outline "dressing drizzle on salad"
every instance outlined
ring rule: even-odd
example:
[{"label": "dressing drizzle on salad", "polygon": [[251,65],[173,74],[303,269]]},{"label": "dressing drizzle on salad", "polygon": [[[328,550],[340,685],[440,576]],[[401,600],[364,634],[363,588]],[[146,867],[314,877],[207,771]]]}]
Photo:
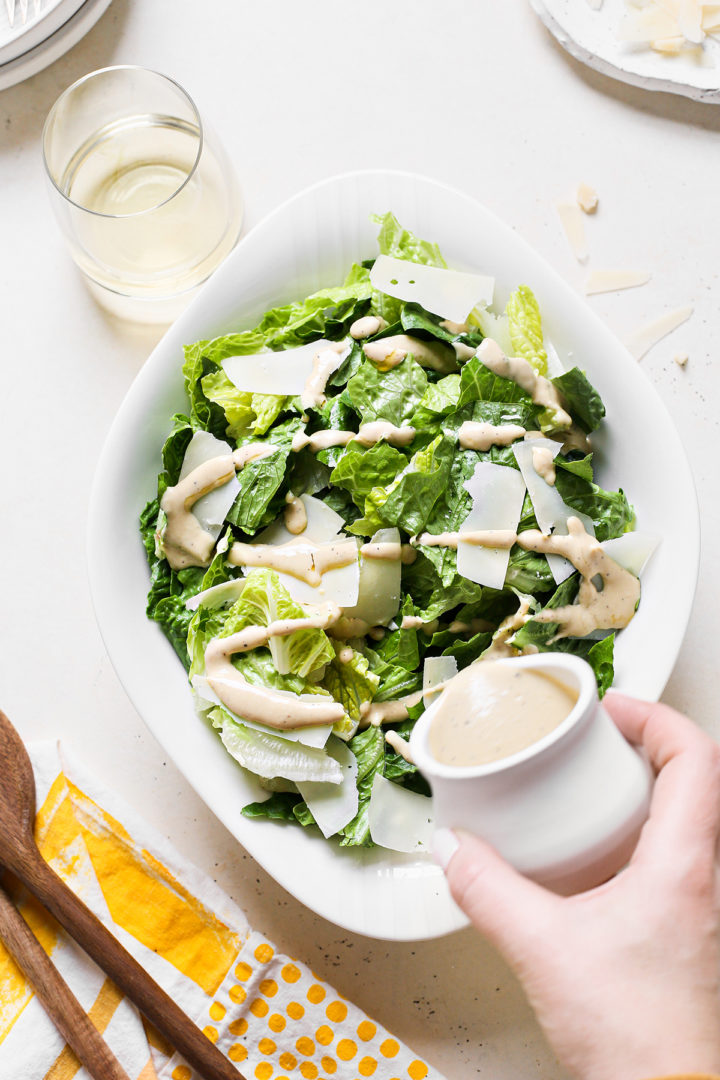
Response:
[{"label": "dressing drizzle on salad", "polygon": [[270,445],[259,443],[244,446],[231,454],[215,457],[201,464],[176,485],[167,488],[160,502],[160,507],[166,515],[167,523],[164,532],[158,539],[161,547],[172,569],[181,569],[191,566],[204,566],[209,563],[215,544],[215,538],[202,527],[192,511],[193,505],[203,496],[227,483],[237,470],[242,469],[248,462],[260,459],[273,452],[275,448]]}]

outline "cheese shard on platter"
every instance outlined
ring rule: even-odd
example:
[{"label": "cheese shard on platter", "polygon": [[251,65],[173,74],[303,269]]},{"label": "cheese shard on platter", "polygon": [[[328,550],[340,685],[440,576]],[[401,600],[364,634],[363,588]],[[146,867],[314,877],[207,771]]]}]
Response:
[{"label": "cheese shard on platter", "polygon": [[[343,609],[343,614],[349,618],[361,619],[370,626],[389,623],[398,612],[400,604],[402,564],[398,553],[398,558],[389,558],[366,556],[361,553],[357,604]],[[400,533],[397,528],[381,529],[371,537],[368,546],[377,545],[394,545],[400,552]]]},{"label": "cheese shard on platter", "polygon": [[632,531],[615,538],[602,542],[601,547],[612,559],[635,576],[640,577],[660,542],[659,537],[636,531]]},{"label": "cheese shard on platter", "polygon": [[[529,494],[540,530],[545,534],[555,532],[562,536],[567,534],[567,522],[570,517],[578,517],[588,532],[594,535],[594,525],[589,517],[571,508],[565,503],[556,487],[548,484],[536,470],[533,463],[533,448],[547,448],[555,458],[561,449],[561,445],[553,440],[544,438],[535,438],[514,444],[513,451]],[[555,581],[559,584],[571,575],[575,569],[572,564],[561,556],[549,553],[547,560]]]},{"label": "cheese shard on platter", "polygon": [[260,353],[227,357],[221,363],[223,370],[232,383],[243,392],[285,396],[301,395],[312,374],[315,358],[322,352],[329,350],[337,351],[336,370],[347,354],[347,349],[338,350],[339,343],[320,339],[309,344],[276,352],[269,351]]},{"label": "cheese shard on platter", "polygon": [[[510,467],[487,462],[479,462],[476,466],[473,475],[464,485],[474,501],[471,510],[459,530],[460,534],[478,531],[516,531],[521,514],[526,485],[520,473]],[[510,553],[509,548],[492,548],[459,540],[457,550],[457,566],[460,574],[476,583],[497,589],[503,589]]]},{"label": "cheese shard on platter", "polygon": [[[309,552],[311,556],[325,545],[330,544],[357,542],[356,538],[339,533],[343,520],[339,514],[314,497],[303,494],[301,498],[307,514],[307,526],[301,534],[290,533],[281,517],[254,538],[252,545],[269,545],[290,548],[291,544],[300,551]],[[293,600],[302,605],[315,605],[332,602],[343,608],[351,607],[358,602],[360,571],[358,556],[353,561],[345,565],[329,569],[322,574],[320,585],[312,585],[287,572],[277,571],[280,582],[287,590]],[[243,574],[249,573],[252,567],[243,567]]]},{"label": "cheese shard on platter", "polygon": [[333,735],[327,743],[326,750],[329,756],[337,762],[342,772],[342,778],[339,783],[308,781],[297,782],[298,790],[325,838],[336,834],[356,816],[359,803],[359,796],[356,780],[358,769],[358,759],[345,742]]},{"label": "cheese shard on platter", "polygon": [[[217,539],[222,529],[222,525],[240,490],[240,485],[234,474],[226,483],[198,499],[192,507],[192,512],[204,530]],[[208,432],[201,430],[194,433],[187,447],[178,480],[183,480],[197,467],[214,458],[232,454],[232,449],[228,443],[218,439]]]},{"label": "cheese shard on platter", "polygon": [[401,787],[376,772],[373,781],[368,811],[368,818],[371,838],[378,846],[409,853],[430,851],[433,831],[432,800],[425,796]]},{"label": "cheese shard on platter", "polygon": [[376,260],[370,274],[371,283],[374,289],[405,302],[416,302],[429,311],[453,322],[463,324],[475,306],[487,307],[492,303],[494,292],[494,278],[482,275],[467,273],[424,265],[380,254]]},{"label": "cheese shard on platter", "polygon": [[436,689],[451,679],[458,674],[458,667],[456,658],[452,656],[444,656],[429,656],[425,658],[423,669],[423,701],[426,708],[434,702],[441,691]]},{"label": "cheese shard on platter", "polygon": [[592,295],[600,293],[616,291],[637,287],[647,283],[651,277],[649,272],[625,269],[598,269],[590,272],[586,281],[585,288],[586,295]]}]

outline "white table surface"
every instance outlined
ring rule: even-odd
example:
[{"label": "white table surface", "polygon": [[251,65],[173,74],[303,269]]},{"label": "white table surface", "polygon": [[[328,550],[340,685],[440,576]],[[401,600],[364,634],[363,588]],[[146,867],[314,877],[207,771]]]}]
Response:
[{"label": "white table surface", "polygon": [[[85,570],[85,519],[95,460],[113,414],[160,332],[119,324],[96,307],[70,262],[46,201],[40,155],[40,134],[46,113],[63,88],[91,69],[134,62],[169,73],[187,87],[235,160],[246,197],[246,229],[291,193],[327,175],[359,167],[383,166],[415,170],[451,183],[474,195],[516,228],[580,291],[585,277],[561,233],[554,205],[583,179],[598,189],[601,209],[587,224],[592,267],[630,267],[653,271],[649,286],[589,301],[621,338],[669,308],[692,302],[695,315],[641,362],[676,420],[695,472],[705,537],[717,534],[720,319],[717,312],[717,163],[720,150],[720,108],[625,87],[582,68],[557,47],[524,1],[366,0],[362,3],[226,0],[207,5],[188,0],[117,0],[87,37],[51,68],[0,95],[0,292],[2,310],[1,485],[2,513],[0,703],[27,739],[58,736],[70,742],[102,779],[232,894],[255,925],[386,1025],[451,1078],[561,1077],[517,984],[499,957],[470,930],[428,943],[388,944],[346,934],[303,908],[267,876],[214,819],[146,730],[118,683],[94,623]],[[710,541],[705,547],[693,619],[664,698],[718,736],[720,723],[710,667],[717,664],[719,560]],[[685,371],[672,361],[680,350],[690,354]]]}]

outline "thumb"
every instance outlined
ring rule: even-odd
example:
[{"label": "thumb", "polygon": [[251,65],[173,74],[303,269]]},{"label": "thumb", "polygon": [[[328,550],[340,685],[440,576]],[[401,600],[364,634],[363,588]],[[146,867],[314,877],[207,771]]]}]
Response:
[{"label": "thumb", "polygon": [[436,830],[433,843],[433,855],[444,869],[453,898],[479,931],[507,956],[512,957],[537,938],[539,927],[556,915],[561,899],[524,877],[499,855],[497,851],[479,837],[461,830],[440,829]]}]

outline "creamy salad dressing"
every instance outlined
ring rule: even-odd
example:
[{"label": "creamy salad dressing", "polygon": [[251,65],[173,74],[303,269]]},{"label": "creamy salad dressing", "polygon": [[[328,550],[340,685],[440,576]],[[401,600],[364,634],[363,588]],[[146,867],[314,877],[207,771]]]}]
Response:
[{"label": "creamy salad dressing", "polygon": [[408,718],[408,709],[419,703],[424,695],[422,691],[417,692],[391,701],[375,703],[365,702],[360,706],[360,727],[379,726],[385,723],[396,723]]},{"label": "creamy salad dressing", "polygon": [[358,550],[356,541],[340,541],[319,545],[308,542],[297,542],[293,541],[283,545],[234,543],[228,553],[228,561],[234,565],[265,568],[286,573],[312,586],[320,586],[322,579],[322,575],[330,570],[349,565],[357,560]]},{"label": "creamy salad dressing", "polygon": [[433,756],[439,763],[460,767],[483,765],[501,760],[528,748],[554,730],[568,717],[577,701],[578,693],[546,673],[508,664],[484,663],[469,665],[449,682],[437,704],[428,735],[428,745]]},{"label": "creamy salad dressing", "polygon": [[[516,543],[524,549],[546,554],[558,554],[567,559],[581,575],[577,603],[538,613],[534,617],[539,621],[559,624],[560,629],[553,640],[569,636],[584,636],[597,629],[619,629],[628,625],[636,610],[640,595],[639,579],[619,565],[605,552],[597,539],[586,531],[579,518],[571,517],[567,521],[568,535],[546,535],[536,530],[529,530],[519,534],[503,530],[492,530],[461,533],[422,534],[417,540],[420,545],[457,547],[459,540],[495,548],[510,548]],[[499,635],[502,623],[491,647],[497,654],[504,644]],[[596,584],[599,578],[602,583],[600,589]]]},{"label": "creamy salad dressing", "polygon": [[420,616],[412,615],[404,615],[400,625],[400,629],[418,629],[428,636],[432,636],[438,629],[440,624],[439,619],[435,619],[428,621],[424,621]]},{"label": "creamy salad dressing", "polygon": [[509,549],[516,543],[517,535],[513,530],[470,530],[465,532],[448,532],[436,534],[424,533],[417,538],[418,545],[423,546],[435,547],[439,546],[457,549],[459,543],[464,542],[486,547]]},{"label": "creamy salad dressing", "polygon": [[387,421],[379,420],[361,426],[357,432],[329,429],[325,429],[309,435],[304,432],[298,432],[293,436],[292,451],[298,451],[306,447],[315,452],[335,446],[347,446],[350,442],[355,441],[366,447],[371,447],[383,440],[395,446],[406,446],[411,443],[416,433],[414,428],[406,425],[399,427]]},{"label": "creamy salad dressing", "polygon": [[301,499],[288,492],[285,499],[286,505],[284,511],[284,523],[287,530],[294,535],[299,535],[303,533],[307,527],[308,520],[305,505]]},{"label": "creamy salad dressing", "polygon": [[328,627],[327,634],[332,637],[340,640],[358,638],[366,636],[371,628],[371,624],[362,619],[355,617],[342,615],[332,626]]},{"label": "creamy salad dressing", "polygon": [[555,534],[548,536],[534,530],[521,533],[517,542],[527,550],[561,555],[568,559],[581,575],[577,603],[539,612],[535,617],[538,621],[558,624],[560,629],[553,640],[568,636],[584,636],[597,629],[619,629],[628,625],[635,613],[640,597],[640,583],[638,578],[618,564],[605,552],[597,539],[586,532],[580,519],[571,516],[567,521],[568,535],[564,536]]},{"label": "creamy salad dressing", "polygon": [[465,362],[473,357],[476,351],[473,347],[461,342],[456,341],[451,343],[458,361]]},{"label": "creamy salad dressing", "polygon": [[277,730],[297,729],[318,724],[333,724],[343,720],[345,713],[343,706],[331,698],[319,694],[313,700],[290,693],[248,683],[231,661],[230,656],[265,644],[274,636],[285,636],[302,629],[313,628],[325,629],[337,620],[340,610],[334,603],[320,606],[315,614],[299,619],[280,620],[265,626],[250,626],[235,634],[224,638],[212,638],[205,651],[205,670],[207,681],[221,702],[234,714]]},{"label": "creamy salad dressing", "polygon": [[338,354],[346,349],[344,343],[337,343],[333,346],[319,351],[313,359],[312,370],[306,381],[301,397],[301,405],[303,409],[314,408],[326,403],[325,390],[328,378],[338,368]]},{"label": "creamy salad dressing", "polygon": [[563,407],[559,393],[550,380],[536,373],[531,364],[523,358],[506,356],[498,344],[490,338],[486,338],[478,348],[476,354],[483,364],[496,374],[514,382],[529,394],[535,404],[553,410],[560,426],[570,428],[572,424],[572,418]]},{"label": "creamy salad dressing", "polygon": [[530,603],[528,599],[522,599],[516,611],[504,618],[493,635],[491,643],[479,659],[485,661],[513,657],[518,655],[526,650],[519,650],[509,644],[509,639],[531,618],[530,609]]},{"label": "creamy salad dressing", "polygon": [[354,321],[349,330],[350,336],[355,340],[362,340],[376,335],[386,328],[388,324],[382,317],[376,316],[365,316]]},{"label": "creamy salad dressing", "polygon": [[391,729],[385,732],[385,742],[408,763],[414,764],[408,741],[401,736],[398,732]]},{"label": "creamy salad dressing", "polygon": [[363,352],[382,372],[387,371],[401,363],[409,353],[420,365],[445,374],[457,370],[457,363],[454,351],[450,345],[436,341],[426,341],[401,333],[363,345]]},{"label": "creamy salad dressing", "polygon": [[535,471],[549,486],[554,486],[556,481],[556,473],[553,453],[548,447],[540,446],[534,446],[532,449],[532,464]]},{"label": "creamy salad dressing", "polygon": [[215,544],[215,538],[202,527],[192,511],[192,506],[203,496],[228,482],[237,470],[242,469],[248,462],[260,459],[275,451],[274,446],[259,443],[247,445],[231,454],[221,455],[206,461],[198,466],[176,485],[168,487],[161,498],[160,506],[167,519],[164,531],[158,540],[170,566],[176,570],[191,566],[205,566],[209,564]]},{"label": "creamy salad dressing", "polygon": [[469,332],[469,327],[467,323],[461,323],[455,322],[449,319],[442,319],[439,324],[442,328],[446,330],[451,334],[460,336]]},{"label": "creamy salad dressing", "polygon": [[464,421],[459,430],[459,443],[461,448],[482,451],[487,451],[493,446],[506,446],[526,436],[526,429],[521,426],[513,424],[494,425],[486,422]]}]

